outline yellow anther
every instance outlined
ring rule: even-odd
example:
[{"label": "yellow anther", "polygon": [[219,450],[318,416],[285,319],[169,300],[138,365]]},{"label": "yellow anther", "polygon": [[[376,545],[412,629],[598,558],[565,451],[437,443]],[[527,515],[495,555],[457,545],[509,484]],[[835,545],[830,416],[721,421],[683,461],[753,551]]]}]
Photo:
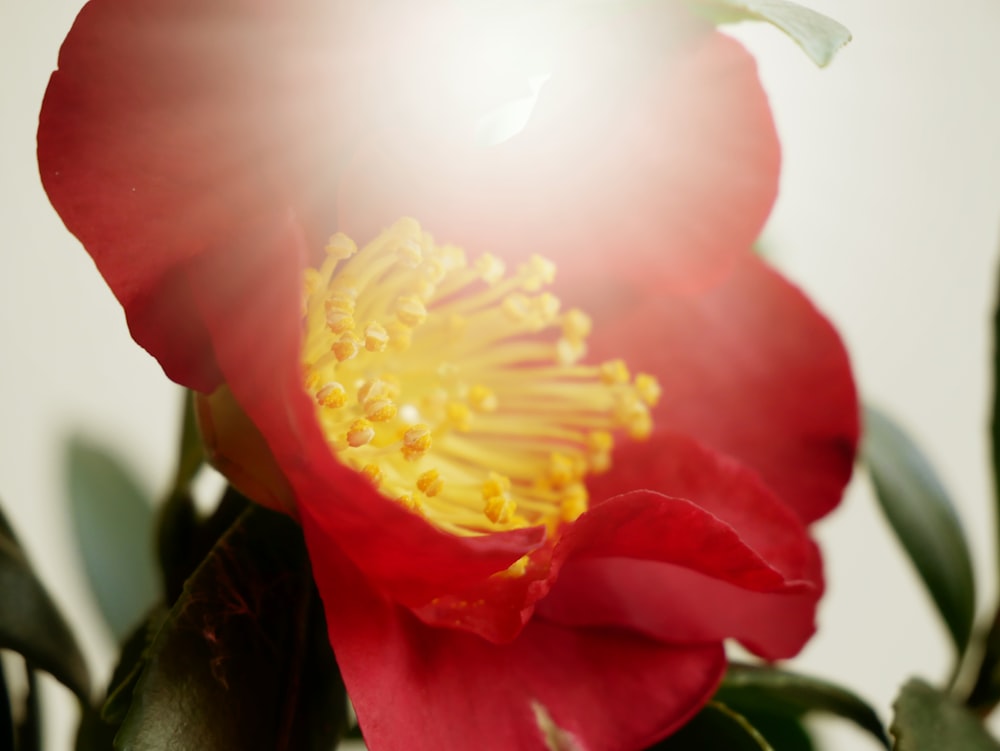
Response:
[{"label": "yellow anther", "polygon": [[399,262],[404,266],[411,268],[415,268],[419,266],[423,259],[423,252],[418,241],[412,238],[406,238],[399,243],[395,250]]},{"label": "yellow anther", "polygon": [[574,521],[587,510],[588,500],[588,494],[585,487],[579,483],[566,489],[561,497],[560,508],[560,515],[563,521],[570,523]]},{"label": "yellow anther", "polygon": [[429,497],[437,496],[444,489],[444,481],[436,469],[429,469],[418,476],[416,485],[419,490]]},{"label": "yellow anther", "polygon": [[361,473],[374,487],[378,488],[383,481],[384,475],[380,467],[376,464],[367,464],[362,468]]},{"label": "yellow anther", "polygon": [[375,437],[375,431],[374,427],[370,421],[364,418],[359,418],[352,423],[346,434],[346,439],[349,446],[356,448],[366,445]]},{"label": "yellow anther", "polygon": [[648,438],[652,429],[652,420],[648,408],[635,393],[627,392],[618,396],[614,410],[614,414],[619,423],[626,428],[631,438],[638,440]]},{"label": "yellow anther", "polygon": [[364,335],[364,345],[366,350],[370,352],[383,352],[387,347],[390,338],[386,328],[377,322],[372,322],[365,328]]},{"label": "yellow anther", "polygon": [[339,311],[344,313],[353,314],[355,308],[356,302],[355,298],[343,291],[329,293],[324,301],[324,308],[328,315],[332,311]]},{"label": "yellow anther", "polygon": [[572,340],[562,337],[556,342],[556,359],[559,364],[565,366],[571,365],[577,362],[585,355],[587,350],[586,343],[581,340]]},{"label": "yellow anther", "polygon": [[627,366],[623,360],[619,359],[603,362],[600,366],[600,375],[602,382],[609,385],[619,383],[627,383],[630,379],[630,374]]},{"label": "yellow anther", "polygon": [[459,431],[466,432],[471,429],[472,413],[468,405],[461,402],[449,402],[446,409],[449,423]]},{"label": "yellow anther", "polygon": [[592,328],[592,320],[587,314],[578,309],[571,309],[563,316],[562,327],[563,336],[569,340],[578,342],[585,339],[590,335]]},{"label": "yellow anther", "polygon": [[326,313],[326,320],[328,328],[335,334],[341,334],[347,331],[353,330],[355,323],[354,319],[350,312],[336,309],[329,309]]},{"label": "yellow anther", "polygon": [[496,411],[498,404],[498,400],[494,392],[486,386],[479,384],[475,384],[469,391],[468,396],[468,401],[476,411],[487,413]]},{"label": "yellow anther", "polygon": [[479,257],[475,262],[474,267],[480,278],[488,284],[492,285],[502,279],[505,272],[505,264],[498,258],[492,254],[486,253]]},{"label": "yellow anther", "polygon": [[426,424],[416,424],[407,429],[404,433],[402,439],[402,453],[405,459],[413,461],[424,455],[430,450],[432,443],[431,431]]},{"label": "yellow anther", "polygon": [[484,501],[494,497],[504,495],[511,489],[511,483],[509,478],[494,472],[490,472],[489,477],[482,485],[482,496]]},{"label": "yellow anther", "polygon": [[646,373],[638,373],[635,378],[634,385],[637,393],[644,403],[651,407],[657,406],[662,393],[659,381],[653,376]]},{"label": "yellow anther", "polygon": [[546,285],[551,285],[555,278],[556,267],[553,262],[538,255],[532,255],[528,262],[522,265],[519,270],[522,282],[522,288],[528,291],[536,291]]},{"label": "yellow anther", "polygon": [[522,322],[527,320],[532,314],[532,307],[530,299],[527,296],[520,293],[513,293],[505,298],[501,304],[502,309],[509,319],[515,322]]},{"label": "yellow anther", "polygon": [[409,511],[423,515],[422,503],[411,493],[405,492],[396,497],[396,501]]},{"label": "yellow anther", "polygon": [[538,318],[541,327],[546,326],[553,322],[558,314],[561,304],[559,299],[550,293],[544,293],[532,299],[532,304],[535,314]]},{"label": "yellow anther", "polygon": [[357,251],[357,247],[354,241],[347,236],[341,233],[337,233],[330,237],[326,246],[325,250],[328,256],[337,260],[341,260],[346,259],[354,255]]},{"label": "yellow anther", "polygon": [[379,399],[377,400],[368,400],[364,405],[366,418],[374,422],[386,422],[393,419],[397,413],[397,407],[391,400],[385,399]]},{"label": "yellow anther", "polygon": [[552,488],[559,489],[579,479],[585,470],[585,466],[581,466],[581,462],[563,453],[554,452],[550,455],[548,470],[546,477],[548,483]]},{"label": "yellow anther", "polygon": [[332,408],[340,408],[347,402],[347,393],[343,385],[338,382],[329,382],[322,387],[316,394],[316,399],[318,403],[325,407]]},{"label": "yellow anther", "polygon": [[358,354],[358,343],[355,337],[349,331],[332,344],[331,350],[340,363],[353,358]]},{"label": "yellow anther", "polygon": [[509,523],[512,519],[516,510],[516,504],[507,494],[503,493],[502,494],[491,496],[485,499],[484,508],[484,514],[492,523],[501,525]]},{"label": "yellow anther", "polygon": [[405,325],[411,327],[415,327],[424,322],[428,315],[427,310],[422,300],[415,295],[407,295],[399,297],[396,304],[396,314],[399,321]]}]

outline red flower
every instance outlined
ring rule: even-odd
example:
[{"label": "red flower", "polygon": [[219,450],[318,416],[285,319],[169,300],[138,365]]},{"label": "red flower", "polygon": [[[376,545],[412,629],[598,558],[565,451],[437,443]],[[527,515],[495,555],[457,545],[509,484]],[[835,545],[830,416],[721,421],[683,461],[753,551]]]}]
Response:
[{"label": "red flower", "polygon": [[[493,36],[452,3],[201,0],[94,0],[83,9],[64,46],[40,116],[39,157],[44,185],[67,226],[79,237],[126,310],[132,333],[179,383],[215,396],[202,402],[234,479],[269,504],[295,503],[326,605],[332,643],[370,746],[415,748],[639,748],[675,730],[712,694],[724,668],[723,639],[733,638],[767,659],[793,656],[811,634],[822,583],[819,556],[804,526],[833,508],[851,471],[858,429],[856,398],[846,357],[836,334],[804,297],[749,251],[777,192],[778,148],[766,101],[747,53],[669,3],[643,3],[579,20],[557,3],[552,14],[504,9],[505,51],[538,40],[545,64],[517,72],[493,65],[501,88],[481,86]],[[336,229],[366,243],[400,216],[416,216],[436,237],[525,268],[498,281],[502,267],[491,257],[473,266],[405,221],[357,255],[341,235],[322,262],[326,238]],[[522,107],[535,109],[514,137],[486,146],[482,126]],[[550,270],[534,252],[556,261],[562,310],[537,290]],[[607,428],[645,432],[645,441],[618,440],[608,472]],[[586,361],[606,366],[577,366],[589,320],[568,304],[587,310],[594,325]],[[387,343],[406,348],[404,333],[414,342],[374,376]],[[261,467],[273,461],[281,481],[261,485]],[[254,449],[252,462],[232,449],[233,438]],[[396,312],[403,329],[380,325]],[[630,378],[614,356],[642,375]]]}]

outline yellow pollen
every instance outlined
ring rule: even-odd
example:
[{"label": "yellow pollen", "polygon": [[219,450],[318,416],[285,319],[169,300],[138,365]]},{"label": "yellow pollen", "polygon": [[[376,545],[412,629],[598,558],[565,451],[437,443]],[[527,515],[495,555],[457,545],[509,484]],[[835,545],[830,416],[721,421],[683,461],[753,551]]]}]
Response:
[{"label": "yellow pollen", "polygon": [[430,430],[428,426],[423,424],[417,424],[405,431],[402,438],[402,451],[404,458],[412,461],[424,455],[430,450],[432,442]]},{"label": "yellow pollen", "polygon": [[513,517],[516,510],[516,504],[505,494],[499,494],[485,499],[484,513],[487,518],[495,524],[502,525],[508,524]]},{"label": "yellow pollen", "polygon": [[630,380],[630,374],[627,366],[623,360],[618,359],[605,362],[601,366],[601,377],[605,384],[626,383]]},{"label": "yellow pollen", "polygon": [[332,344],[331,349],[337,360],[341,362],[354,358],[358,352],[358,343],[352,334],[346,332],[337,341]]},{"label": "yellow pollen", "polygon": [[380,467],[376,464],[368,464],[361,468],[362,475],[371,482],[372,485],[377,488],[381,485],[384,476]]},{"label": "yellow pollen", "polygon": [[427,311],[421,299],[414,295],[408,295],[399,298],[396,307],[396,313],[397,317],[403,324],[412,328],[424,322],[427,316]]},{"label": "yellow pollen", "polygon": [[337,233],[330,238],[325,248],[327,255],[331,258],[338,260],[344,260],[354,255],[357,251],[357,247],[353,240],[347,236],[341,233]]},{"label": "yellow pollen", "polygon": [[635,378],[635,387],[638,394],[644,403],[651,407],[657,406],[662,392],[659,383],[655,377],[649,374],[643,373],[639,373]]},{"label": "yellow pollen", "polygon": [[565,314],[562,325],[563,336],[568,340],[578,342],[583,340],[590,335],[592,328],[592,322],[590,317],[585,313],[577,309],[572,309]]},{"label": "yellow pollen", "polygon": [[388,345],[390,339],[389,334],[383,325],[376,322],[371,322],[365,329],[365,349],[370,352],[383,352]]},{"label": "yellow pollen", "polygon": [[332,408],[340,408],[347,402],[347,393],[344,387],[339,383],[333,381],[322,386],[316,394],[316,398],[319,404],[325,407]]},{"label": "yellow pollen", "polygon": [[419,490],[429,497],[437,496],[444,489],[444,481],[436,469],[431,469],[418,476],[416,485]]},{"label": "yellow pollen", "polygon": [[[317,420],[338,460],[364,476],[378,492],[447,533],[472,536],[539,524],[553,537],[588,509],[586,478],[609,469],[617,434],[641,438],[652,432],[651,410],[660,398],[660,385],[645,372],[632,377],[621,359],[593,365],[585,360],[592,319],[579,309],[562,310],[560,299],[547,288],[556,276],[555,264],[534,255],[510,273],[502,260],[488,253],[468,260],[462,248],[437,244],[414,219],[402,219],[361,249],[343,234],[330,237],[321,267],[303,273],[302,384],[316,405]],[[501,574],[521,577],[531,563],[524,557]]]},{"label": "yellow pollen", "polygon": [[370,421],[364,418],[360,418],[351,423],[346,435],[346,439],[349,446],[356,448],[366,445],[375,437],[375,431],[374,427]]}]

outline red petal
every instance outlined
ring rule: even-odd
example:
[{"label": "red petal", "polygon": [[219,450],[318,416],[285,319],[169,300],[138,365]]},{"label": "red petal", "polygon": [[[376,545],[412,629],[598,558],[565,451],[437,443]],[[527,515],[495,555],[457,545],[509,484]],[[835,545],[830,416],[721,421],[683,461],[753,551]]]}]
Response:
[{"label": "red petal", "polygon": [[[505,143],[487,148],[449,132],[446,137],[409,127],[378,133],[350,166],[341,189],[341,225],[350,233],[368,236],[401,215],[414,215],[440,240],[457,243],[472,253],[489,251],[509,260],[539,252],[559,262],[567,302],[577,302],[573,281],[607,278],[642,285],[695,287],[750,247],[760,230],[776,195],[780,150],[753,60],[734,40],[714,33],[691,38],[675,50],[644,58],[641,72],[624,67],[619,76],[596,76],[593,64],[574,59],[554,72],[526,129]],[[644,13],[633,13],[627,31],[650,21]],[[609,33],[600,39],[606,46],[626,43]]]},{"label": "red petal", "polygon": [[[200,255],[231,252],[253,237],[280,235],[292,207],[317,250],[333,228],[333,187],[344,148],[356,137],[360,123],[377,108],[373,92],[399,72],[416,20],[396,3],[296,0],[273,3],[250,0],[92,0],[83,8],[61,50],[58,69],[51,78],[40,117],[38,155],[42,179],[51,200],[70,230],[80,239],[126,310],[133,336],[156,357],[172,379],[207,393],[220,383],[207,333],[191,303],[182,266]],[[383,54],[387,35],[399,49],[399,58]],[[418,33],[419,44],[432,44],[433,34]]]},{"label": "red petal", "polygon": [[622,356],[633,370],[656,374],[664,394],[654,413],[655,424],[673,432],[686,434],[756,469],[775,493],[808,522],[825,515],[838,503],[853,466],[859,428],[857,396],[848,358],[837,332],[804,295],[755,256],[747,255],[713,286],[691,296],[668,291],[631,300],[630,306],[599,321],[590,345],[594,358]]},{"label": "red petal", "polygon": [[534,620],[513,643],[499,647],[467,633],[424,625],[368,588],[331,547],[311,539],[314,568],[325,604],[331,642],[370,749],[406,748],[416,751],[463,751],[471,747],[485,751],[547,749],[534,707],[538,705],[563,732],[564,747],[600,751],[625,751],[649,745],[677,728],[700,708],[715,689],[726,664],[719,644],[693,647],[670,647],[628,632],[605,629],[569,629]]},{"label": "red petal", "polygon": [[549,596],[537,606],[543,616],[571,625],[623,625],[665,640],[686,643],[736,638],[760,655],[773,659],[793,656],[814,631],[815,606],[823,590],[819,554],[801,522],[748,470],[681,437],[659,436],[643,447],[630,448],[619,456],[621,469],[591,483],[593,493],[613,493],[625,487],[645,487],[659,492],[634,491],[599,503],[568,529],[555,555],[567,559]]}]

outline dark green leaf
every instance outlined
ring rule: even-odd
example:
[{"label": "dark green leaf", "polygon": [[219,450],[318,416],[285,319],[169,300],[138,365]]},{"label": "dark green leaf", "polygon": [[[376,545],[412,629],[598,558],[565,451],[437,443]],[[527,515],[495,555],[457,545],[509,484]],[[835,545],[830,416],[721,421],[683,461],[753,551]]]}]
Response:
[{"label": "dark green leaf", "polygon": [[898,751],[1000,751],[1000,744],[990,737],[977,718],[964,708],[955,703],[944,694],[921,681],[914,679],[907,683],[894,704],[895,716],[890,730],[895,740],[893,748]]},{"label": "dark green leaf", "polygon": [[0,749],[7,748],[13,749],[15,735],[13,718],[12,713],[12,701],[7,684],[6,677],[6,672],[2,660],[0,660]]},{"label": "dark green leaf", "polygon": [[27,689],[24,715],[16,727],[17,745],[18,751],[38,751],[42,748],[41,735],[41,714],[40,697],[37,676],[31,665],[26,663]]},{"label": "dark green leaf", "polygon": [[783,715],[766,711],[752,712],[745,712],[737,707],[731,707],[735,711],[739,711],[745,718],[767,741],[775,751],[815,751],[815,747],[809,733],[797,717],[789,715]]},{"label": "dark green leaf", "polygon": [[822,67],[828,64],[839,50],[851,40],[850,31],[840,23],[815,11],[786,0],[688,0],[695,10],[705,15],[715,23],[732,23],[750,20],[767,22],[778,28],[794,40],[816,64]]},{"label": "dark green leaf", "polygon": [[199,433],[194,402],[194,392],[186,389],[183,405],[183,411],[176,472],[174,482],[175,491],[189,491],[192,481],[205,463],[205,456],[203,444]]},{"label": "dark green leaf", "polygon": [[82,701],[86,701],[89,690],[89,678],[86,664],[71,631],[32,568],[4,516],[0,512],[0,600],[4,605],[0,610],[0,648],[11,649],[23,655],[33,665],[48,672],[74,692]]},{"label": "dark green leaf", "polygon": [[300,529],[285,516],[253,506],[236,521],[192,575],[147,652],[145,669],[134,691],[132,704],[115,742],[119,751],[171,751],[178,748],[211,751],[250,748],[303,751],[328,751],[342,732],[346,713],[346,697],[326,637],[321,607],[312,579]]},{"label": "dark green leaf", "polygon": [[[990,712],[1000,701],[1000,608],[998,608],[984,643],[976,680],[967,703],[971,708],[984,713]],[[998,526],[996,530],[994,543],[1000,555],[1000,289],[995,303],[993,327],[993,399],[990,429],[992,469],[994,484],[994,518]]]},{"label": "dark green leaf", "polygon": [[199,519],[192,496],[186,491],[180,490],[173,492],[162,506],[157,529],[157,549],[167,603],[171,604],[177,600],[188,578],[202,562],[220,538],[246,509],[248,501],[236,491],[228,488],[215,510],[207,519]]},{"label": "dark green leaf", "polygon": [[736,663],[732,663],[716,695],[717,699],[739,711],[750,714],[764,712],[800,717],[812,711],[836,715],[853,722],[873,735],[888,748],[889,742],[884,729],[873,709],[853,693],[828,682],[770,667]]},{"label": "dark green leaf", "polygon": [[128,468],[108,451],[81,438],[74,438],[67,445],[67,490],[78,540],[89,582],[102,612],[116,639],[122,640],[159,597],[160,592],[152,546],[154,517],[151,500],[141,488]]},{"label": "dark green leaf", "polygon": [[971,558],[961,525],[947,492],[921,451],[888,416],[868,406],[865,411],[865,433],[861,454],[871,475],[880,506],[921,577],[946,624],[959,655],[964,654],[971,632],[975,610],[975,587]]},{"label": "dark green leaf", "polygon": [[775,751],[757,730],[740,714],[721,703],[714,701],[705,706],[692,720],[673,735],[649,749],[649,751],[703,751],[718,749],[728,751]]}]

